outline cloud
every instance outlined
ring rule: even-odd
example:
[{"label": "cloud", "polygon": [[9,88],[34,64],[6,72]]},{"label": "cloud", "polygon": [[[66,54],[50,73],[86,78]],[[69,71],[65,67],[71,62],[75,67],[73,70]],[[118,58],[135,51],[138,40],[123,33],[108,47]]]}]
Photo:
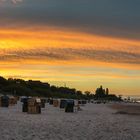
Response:
[{"label": "cloud", "polygon": [[76,61],[81,61],[81,64],[85,60],[104,62],[113,63],[115,64],[118,63],[135,64],[140,65],[140,41],[122,39],[109,37],[99,36],[91,34],[86,34],[82,32],[77,32],[65,29],[54,28],[48,26],[48,28],[36,28],[36,30],[29,27],[28,29],[22,29],[18,28],[13,30],[8,29],[4,29],[0,31],[0,61],[5,61],[3,60],[12,61],[27,60],[31,59],[36,61],[40,60],[41,62],[50,61],[66,61],[72,63]]},{"label": "cloud", "polygon": [[25,26],[31,24],[32,26],[37,25],[43,26],[48,25],[52,25],[60,27],[73,28],[87,32],[103,35],[122,37],[140,39],[140,27],[139,29],[140,21],[140,15],[139,17],[140,9],[139,10],[140,1],[138,0],[133,1],[131,0],[127,0],[127,4],[125,0],[103,0],[105,1],[99,0],[73,0],[69,1],[63,0],[42,0],[44,1],[36,0],[27,0],[29,1],[25,1],[17,6],[10,5],[5,5],[4,7],[0,7],[0,16],[2,20],[0,21],[0,25],[4,27],[6,23],[8,27],[9,26],[16,23],[15,27],[16,26],[20,25],[21,22],[23,24],[20,26]]},{"label": "cloud", "polygon": [[8,54],[4,54],[0,56],[0,61],[9,60],[29,60],[27,59],[42,60],[44,61],[49,60],[53,60],[57,61],[61,60],[70,61],[70,62],[78,60],[84,60],[97,61],[113,63],[117,63],[136,64],[140,64],[140,54],[130,53],[122,51],[105,50],[89,49],[84,48],[86,49],[79,48],[81,49],[67,48],[49,48],[45,49],[39,49],[21,50],[14,50],[10,53]]},{"label": "cloud", "polygon": [[19,3],[17,2],[22,2],[24,0],[0,0],[0,2],[6,2],[10,1],[15,4]]}]

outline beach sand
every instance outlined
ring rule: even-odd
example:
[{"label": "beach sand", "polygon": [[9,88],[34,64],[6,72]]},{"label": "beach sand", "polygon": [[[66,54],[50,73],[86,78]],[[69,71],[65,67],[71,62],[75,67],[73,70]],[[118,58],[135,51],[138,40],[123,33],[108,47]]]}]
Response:
[{"label": "beach sand", "polygon": [[123,103],[121,104],[114,104],[110,106],[112,108],[116,110],[117,112],[115,113],[121,114],[136,115],[140,115],[140,104],[135,104],[129,103],[125,104],[127,103]]},{"label": "beach sand", "polygon": [[[116,105],[100,104],[88,104],[82,107],[82,111],[75,113],[66,113],[62,110],[54,107],[47,104],[45,109],[42,109],[42,114],[37,115],[33,115],[25,113],[22,113],[22,108],[21,103],[16,104],[18,105],[12,107],[6,108],[0,108],[0,140],[140,140],[140,115],[120,114],[115,112],[119,111],[114,106]],[[115,106],[119,106],[118,104]]]}]

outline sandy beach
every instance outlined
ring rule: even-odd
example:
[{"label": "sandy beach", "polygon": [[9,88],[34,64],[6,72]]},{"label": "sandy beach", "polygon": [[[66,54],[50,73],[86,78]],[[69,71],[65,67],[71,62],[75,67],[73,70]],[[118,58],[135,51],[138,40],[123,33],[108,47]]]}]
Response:
[{"label": "sandy beach", "polygon": [[82,111],[75,113],[65,113],[63,109],[56,108],[52,106],[47,104],[45,109],[42,109],[42,114],[36,115],[30,115],[26,113],[22,113],[22,105],[19,101],[16,106],[8,107],[10,108],[0,108],[0,140],[140,140],[140,115],[136,115],[122,114],[116,113],[118,108],[109,107],[113,105],[103,104],[87,104],[86,106],[82,106]]},{"label": "sandy beach", "polygon": [[114,104],[110,106],[112,108],[116,110],[116,113],[121,114],[136,115],[140,115],[140,104],[136,104],[128,103],[127,104],[125,103],[121,104]]}]

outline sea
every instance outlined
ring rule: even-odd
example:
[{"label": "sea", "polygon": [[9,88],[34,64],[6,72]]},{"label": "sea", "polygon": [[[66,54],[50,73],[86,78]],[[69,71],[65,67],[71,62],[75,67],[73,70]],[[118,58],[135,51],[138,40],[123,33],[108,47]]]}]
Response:
[{"label": "sea", "polygon": [[126,95],[128,96],[123,96],[123,99],[128,99],[128,97],[131,101],[135,101],[140,103],[140,95]]}]

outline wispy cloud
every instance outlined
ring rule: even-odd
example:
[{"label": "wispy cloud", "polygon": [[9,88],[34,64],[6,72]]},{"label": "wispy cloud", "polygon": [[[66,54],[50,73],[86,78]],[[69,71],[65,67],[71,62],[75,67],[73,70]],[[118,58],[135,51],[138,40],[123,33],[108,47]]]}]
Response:
[{"label": "wispy cloud", "polygon": [[24,0],[0,0],[0,2],[8,2],[9,1],[15,4],[19,3],[17,2],[22,2]]},{"label": "wispy cloud", "polygon": [[98,36],[90,34],[86,34],[81,32],[77,32],[63,29],[61,30],[57,28],[54,29],[50,27],[46,28],[42,27],[39,31],[34,31],[34,29],[26,30],[21,30],[17,29],[13,30],[1,30],[0,33],[1,38],[0,39],[0,59],[1,61],[8,60],[6,61],[15,60],[27,60],[29,59],[46,61],[49,60],[55,61],[59,60],[72,62],[76,60],[80,60],[83,62],[84,60],[97,61],[112,63],[118,63],[135,64],[139,65],[140,63],[140,41],[122,39],[109,37]]},{"label": "wispy cloud", "polygon": [[79,48],[81,49],[67,48],[49,48],[41,49],[37,48],[39,49],[21,50],[14,50],[5,54],[1,55],[0,58],[1,61],[8,60],[8,61],[17,60],[17,61],[21,59],[22,60],[26,60],[31,59],[45,61],[50,60],[54,61],[53,60],[57,61],[58,60],[63,60],[72,62],[78,60],[85,61],[83,60],[97,61],[113,63],[117,63],[136,64],[140,65],[140,54],[134,53],[130,53],[122,51],[105,50],[91,49],[86,49]]}]

